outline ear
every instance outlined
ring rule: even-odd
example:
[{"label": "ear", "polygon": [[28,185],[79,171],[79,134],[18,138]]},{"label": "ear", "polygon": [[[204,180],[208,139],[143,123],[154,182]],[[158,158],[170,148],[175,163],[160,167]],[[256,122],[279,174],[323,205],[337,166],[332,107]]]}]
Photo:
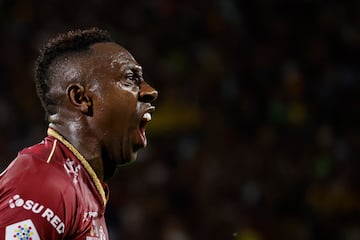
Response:
[{"label": "ear", "polygon": [[87,115],[92,115],[92,99],[86,94],[85,89],[81,84],[75,83],[73,83],[68,86],[67,91],[67,95],[70,102],[75,108]]}]

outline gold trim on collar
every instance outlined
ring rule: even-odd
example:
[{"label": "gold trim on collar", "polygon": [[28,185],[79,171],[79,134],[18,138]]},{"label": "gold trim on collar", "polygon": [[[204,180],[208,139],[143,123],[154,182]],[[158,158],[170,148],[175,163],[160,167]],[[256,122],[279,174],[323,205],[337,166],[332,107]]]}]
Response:
[{"label": "gold trim on collar", "polygon": [[50,128],[48,128],[47,133],[48,135],[53,137],[61,142],[77,157],[84,167],[91,177],[103,201],[104,206],[106,205],[107,201],[104,189],[99,179],[93,169],[88,162],[78,150],[69,142],[62,136],[54,130]]}]

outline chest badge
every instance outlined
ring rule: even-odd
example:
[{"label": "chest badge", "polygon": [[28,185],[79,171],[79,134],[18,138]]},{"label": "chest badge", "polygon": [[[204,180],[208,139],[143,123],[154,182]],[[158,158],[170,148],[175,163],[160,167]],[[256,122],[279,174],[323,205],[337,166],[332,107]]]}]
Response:
[{"label": "chest badge", "polygon": [[78,164],[77,164],[72,160],[68,158],[65,162],[64,164],[64,168],[66,171],[68,175],[72,176],[73,180],[73,183],[76,184],[78,183],[78,178],[79,172],[81,168],[82,167]]}]

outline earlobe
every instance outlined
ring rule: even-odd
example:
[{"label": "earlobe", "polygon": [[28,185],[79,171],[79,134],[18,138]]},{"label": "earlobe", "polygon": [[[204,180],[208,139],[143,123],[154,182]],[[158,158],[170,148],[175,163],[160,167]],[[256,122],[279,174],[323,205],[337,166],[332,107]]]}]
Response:
[{"label": "earlobe", "polygon": [[86,94],[85,89],[81,84],[70,84],[67,89],[67,95],[70,102],[75,108],[87,115],[91,115],[92,113],[92,102],[90,97]]}]

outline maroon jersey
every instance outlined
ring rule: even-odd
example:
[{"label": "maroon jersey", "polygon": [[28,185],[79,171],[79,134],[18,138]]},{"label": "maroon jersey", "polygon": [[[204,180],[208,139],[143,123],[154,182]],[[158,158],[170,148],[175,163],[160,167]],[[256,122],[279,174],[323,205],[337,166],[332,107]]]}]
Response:
[{"label": "maroon jersey", "polygon": [[108,235],[104,215],[107,198],[107,186],[98,179],[93,170],[81,154],[68,142],[54,130],[49,129],[47,137],[40,143],[20,151],[16,158],[0,176],[0,240],[17,239],[47,240],[56,239],[108,240]]}]

